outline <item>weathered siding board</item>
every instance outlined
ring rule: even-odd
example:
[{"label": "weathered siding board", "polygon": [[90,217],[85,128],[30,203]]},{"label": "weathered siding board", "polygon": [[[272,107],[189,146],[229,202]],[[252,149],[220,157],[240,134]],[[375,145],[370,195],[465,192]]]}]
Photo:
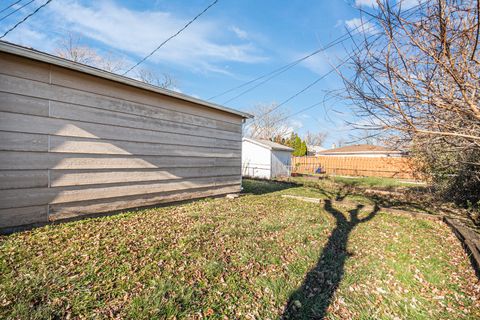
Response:
[{"label": "weathered siding board", "polygon": [[42,206],[37,206],[17,208],[0,209],[0,226],[3,228],[12,227],[37,223],[44,223],[48,222],[48,205]]},{"label": "weathered siding board", "polygon": [[240,164],[240,158],[213,158],[191,157],[159,156],[138,156],[134,155],[130,156],[126,155],[119,156],[115,155],[110,155],[58,153],[24,152],[5,151],[0,153],[0,170],[18,170],[41,169],[68,169],[72,170],[83,169],[117,169],[150,168],[202,167],[212,167],[235,166]]},{"label": "weathered siding board", "polygon": [[221,148],[188,146],[178,145],[174,148],[169,144],[165,144],[142,142],[133,142],[117,140],[118,141],[104,139],[100,140],[84,138],[80,138],[57,136],[50,136],[50,152],[80,153],[93,154],[122,154],[145,155],[183,156],[192,157],[216,157],[239,158],[241,155],[240,150]]},{"label": "weathered siding board", "polygon": [[239,192],[241,184],[241,137],[243,116],[140,88],[8,53],[0,52],[0,161],[0,229],[28,224],[42,223],[77,216],[235,192]]},{"label": "weathered siding board", "polygon": [[214,137],[205,137],[192,135],[188,136],[184,134],[163,132],[107,125],[78,121],[60,119],[48,117],[43,117],[12,113],[0,112],[0,131],[6,131],[32,133],[78,137],[104,139],[111,139],[127,141],[162,143],[177,145],[183,145],[228,148],[240,150],[241,146],[240,140],[236,141],[218,139]]},{"label": "weathered siding board", "polygon": [[2,52],[0,52],[0,59],[2,63],[2,67],[0,70],[1,73],[8,74],[17,77],[22,78],[26,78],[42,82],[49,83],[50,77],[50,65],[45,63],[34,61]]},{"label": "weathered siding board", "polygon": [[156,181],[169,180],[179,180],[185,178],[191,177],[195,178],[200,177],[206,177],[214,175],[221,176],[237,176],[241,173],[237,165],[230,167],[178,168],[162,169],[147,169],[141,170],[137,169],[115,170],[61,170],[52,170],[50,174],[50,183],[52,187],[85,185],[96,184],[107,184],[120,183],[125,181],[134,182]]},{"label": "weathered siding board", "polygon": [[182,102],[171,97],[165,96],[160,97],[158,94],[140,89],[128,86],[120,83],[116,83],[109,80],[97,78],[91,75],[82,74],[69,70],[52,66],[51,75],[51,84],[75,89],[96,94],[123,99],[128,101],[161,107],[171,110],[178,110],[179,107],[186,113],[196,115],[204,116],[236,124],[240,123],[237,115],[215,110],[188,102]]},{"label": "weathered siding board", "polygon": [[9,151],[41,151],[48,152],[48,136],[44,135],[23,133],[13,132],[0,132],[0,150]]},{"label": "weathered siding board", "polygon": [[[188,124],[216,129],[241,133],[241,123],[235,123],[227,122],[221,119],[210,118],[205,115],[195,115],[181,112],[152,105],[138,103],[78,90],[25,79],[18,78],[4,74],[0,71],[0,80],[2,83],[2,88],[0,88],[0,96],[5,95],[22,98],[27,103],[31,100],[48,102],[48,100],[67,103],[75,105],[113,111],[121,113],[140,115],[156,119]],[[34,114],[30,112],[37,112],[35,107],[29,109],[27,104],[23,113]]]},{"label": "weathered siding board", "polygon": [[0,189],[10,189],[29,188],[33,188],[48,187],[48,183],[49,177],[48,170],[24,170],[20,171],[14,170],[10,170],[8,171],[0,171]]},{"label": "weathered siding board", "polygon": [[147,182],[123,183],[123,185],[103,186],[98,187],[84,186],[49,188],[40,188],[24,189],[24,193],[17,190],[0,190],[0,198],[3,200],[0,203],[0,209],[19,207],[19,202],[25,206],[33,206],[47,204],[53,204],[112,198],[121,196],[144,195],[154,193],[167,192],[188,189],[240,184],[240,178],[237,176],[229,176],[225,177],[190,178],[181,180],[171,180],[155,183]]},{"label": "weathered siding board", "polygon": [[42,116],[49,116],[49,100],[25,96],[4,92],[0,92],[0,111],[20,113]]},{"label": "weathered siding board", "polygon": [[156,194],[140,195],[117,198],[112,198],[107,201],[104,199],[63,204],[54,204],[49,207],[50,211],[49,219],[52,221],[68,218],[75,217],[81,214],[88,214],[102,212],[106,212],[129,208],[139,207],[171,202],[187,200],[202,197],[214,196],[219,194],[236,193],[240,192],[240,186],[238,185],[201,188],[195,189],[190,189],[182,191],[167,192]]},{"label": "weathered siding board", "polygon": [[197,127],[191,125],[172,122],[141,116],[120,113],[112,111],[108,111],[87,107],[57,102],[50,103],[50,117],[56,118],[111,125],[128,128],[135,128],[163,132],[178,133],[182,134],[207,137],[218,136],[225,140],[229,140],[238,141],[238,133],[205,128]]}]

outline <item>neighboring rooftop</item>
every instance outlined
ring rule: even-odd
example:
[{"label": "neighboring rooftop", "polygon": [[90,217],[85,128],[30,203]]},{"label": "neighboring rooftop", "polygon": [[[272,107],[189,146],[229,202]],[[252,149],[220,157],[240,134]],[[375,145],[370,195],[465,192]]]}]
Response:
[{"label": "neighboring rooftop", "polygon": [[247,138],[243,138],[243,141],[248,141],[252,143],[256,144],[271,150],[291,151],[295,150],[291,148],[290,147],[273,142],[269,140],[261,139]]},{"label": "neighboring rooftop", "polygon": [[318,145],[308,145],[307,143],[307,149],[309,152],[313,152],[318,153],[326,150],[327,149],[323,147]]},{"label": "neighboring rooftop", "polygon": [[25,47],[0,40],[0,52],[3,52],[39,61],[77,71],[124,84],[172,97],[178,99],[190,102],[210,108],[215,109],[240,116],[244,118],[253,118],[253,116],[247,113],[195,98],[190,96],[166,89],[133,79],[90,66],[69,60],[43,52],[30,48]]},{"label": "neighboring rooftop", "polygon": [[358,144],[356,145],[352,145],[321,151],[320,154],[363,154],[367,153],[369,154],[382,153],[380,154],[387,153],[391,154],[396,153],[400,154],[403,151],[394,150],[381,146],[372,145],[364,144]]}]

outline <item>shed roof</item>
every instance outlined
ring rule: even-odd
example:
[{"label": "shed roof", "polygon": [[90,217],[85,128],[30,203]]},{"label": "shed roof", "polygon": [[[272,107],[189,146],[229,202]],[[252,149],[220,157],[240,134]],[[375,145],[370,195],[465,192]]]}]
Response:
[{"label": "shed roof", "polygon": [[382,146],[371,145],[365,144],[356,144],[358,145],[353,145],[336,148],[322,151],[318,154],[352,154],[350,153],[368,154],[399,153],[403,153],[397,150],[393,150]]},{"label": "shed roof", "polygon": [[69,60],[43,52],[30,48],[25,47],[15,44],[0,40],[0,52],[3,52],[23,57],[42,62],[66,68],[84,73],[124,84],[135,87],[154,92],[178,99],[190,102],[210,108],[237,115],[244,118],[254,118],[250,114],[213,103],[199,99],[180,93],[146,83],[127,77],[113,73],[100,69]]},{"label": "shed roof", "polygon": [[243,138],[243,141],[248,141],[250,142],[266,148],[270,150],[291,151],[295,150],[291,148],[271,141],[269,140],[261,139],[247,138]]}]

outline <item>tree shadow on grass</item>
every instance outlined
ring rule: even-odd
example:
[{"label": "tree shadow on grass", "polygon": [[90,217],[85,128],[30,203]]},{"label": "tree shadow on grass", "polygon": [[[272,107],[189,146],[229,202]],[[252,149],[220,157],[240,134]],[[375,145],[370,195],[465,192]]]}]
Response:
[{"label": "tree shadow on grass", "polygon": [[324,209],[334,217],[336,221],[336,225],[324,248],[316,266],[308,272],[303,283],[295,292],[290,295],[289,299],[281,319],[323,319],[332,300],[333,296],[343,277],[345,262],[350,255],[347,251],[347,245],[350,234],[356,226],[372,219],[380,209],[376,204],[372,211],[365,217],[359,219],[359,213],[363,206],[358,204],[355,209],[348,211],[349,216],[348,218],[339,210],[333,208],[331,200],[325,200]]}]

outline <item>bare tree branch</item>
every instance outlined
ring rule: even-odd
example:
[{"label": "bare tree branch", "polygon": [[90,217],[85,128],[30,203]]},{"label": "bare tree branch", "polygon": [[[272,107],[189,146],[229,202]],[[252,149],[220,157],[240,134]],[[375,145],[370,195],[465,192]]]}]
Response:
[{"label": "bare tree branch", "polygon": [[254,138],[272,140],[270,141],[278,140],[282,138],[285,138],[292,133],[292,129],[287,125],[285,112],[276,108],[277,104],[272,104],[268,105],[258,105],[250,112],[254,117],[247,130],[244,135]]}]

